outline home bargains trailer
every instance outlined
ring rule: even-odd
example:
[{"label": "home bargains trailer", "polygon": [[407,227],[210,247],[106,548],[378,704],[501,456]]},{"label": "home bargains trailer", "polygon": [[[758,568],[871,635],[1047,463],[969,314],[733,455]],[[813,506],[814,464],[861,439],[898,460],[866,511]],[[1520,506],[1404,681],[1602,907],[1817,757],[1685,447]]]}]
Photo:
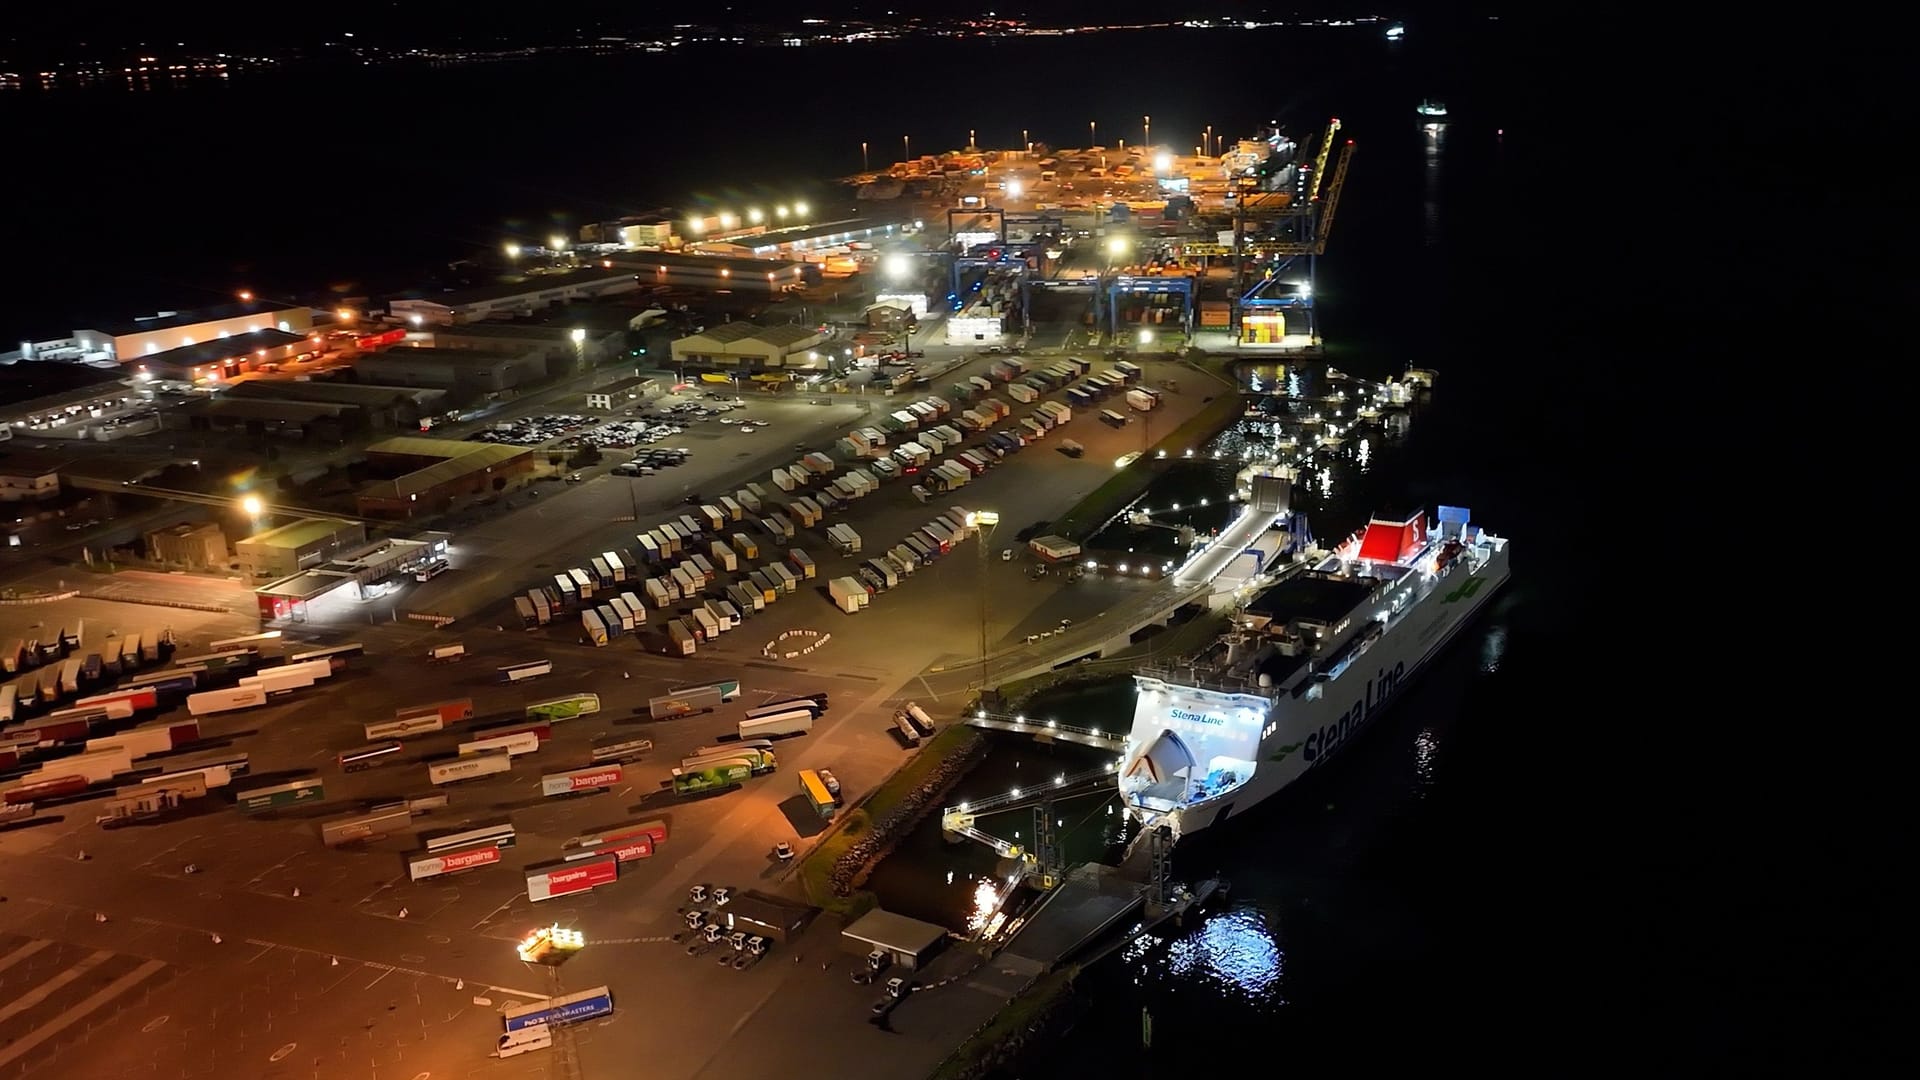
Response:
[{"label": "home bargains trailer", "polygon": [[610,853],[583,859],[546,864],[528,868],[526,874],[527,893],[529,900],[536,902],[586,892],[617,880],[619,860]]},{"label": "home bargains trailer", "polygon": [[541,795],[545,797],[591,791],[601,791],[624,782],[624,770],[619,764],[603,764],[541,776]]},{"label": "home bargains trailer", "polygon": [[503,852],[497,845],[489,843],[481,846],[436,853],[418,853],[408,858],[409,877],[413,881],[420,881],[485,866],[496,865],[502,861]]}]

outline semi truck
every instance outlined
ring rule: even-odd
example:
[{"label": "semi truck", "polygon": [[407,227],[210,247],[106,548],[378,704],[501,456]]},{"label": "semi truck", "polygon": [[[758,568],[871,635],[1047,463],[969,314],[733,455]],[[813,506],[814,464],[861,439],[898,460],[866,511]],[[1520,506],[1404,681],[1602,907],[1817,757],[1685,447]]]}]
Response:
[{"label": "semi truck", "polygon": [[692,770],[677,768],[671,772],[671,785],[675,794],[688,795],[728,789],[739,785],[752,775],[751,765],[745,759],[736,758],[708,763]]},{"label": "semi truck", "polygon": [[648,709],[650,719],[659,720],[707,712],[717,707],[723,701],[722,688],[718,686],[704,686],[675,692],[667,695],[650,699]]}]

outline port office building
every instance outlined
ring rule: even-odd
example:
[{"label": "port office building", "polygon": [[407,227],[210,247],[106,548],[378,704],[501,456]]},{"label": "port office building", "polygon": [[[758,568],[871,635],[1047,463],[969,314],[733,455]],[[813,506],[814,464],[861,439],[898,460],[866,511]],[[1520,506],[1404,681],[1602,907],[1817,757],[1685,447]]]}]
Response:
[{"label": "port office building", "polygon": [[775,295],[818,284],[822,280],[819,266],[796,261],[641,250],[608,254],[607,261],[636,275],[639,285],[707,291],[724,291],[752,295]]},{"label": "port office building", "polygon": [[553,274],[534,275],[521,282],[490,285],[413,298],[389,300],[388,313],[413,325],[451,326],[497,318],[529,316],[552,305],[635,291],[639,287],[634,271],[618,267],[589,268]]}]

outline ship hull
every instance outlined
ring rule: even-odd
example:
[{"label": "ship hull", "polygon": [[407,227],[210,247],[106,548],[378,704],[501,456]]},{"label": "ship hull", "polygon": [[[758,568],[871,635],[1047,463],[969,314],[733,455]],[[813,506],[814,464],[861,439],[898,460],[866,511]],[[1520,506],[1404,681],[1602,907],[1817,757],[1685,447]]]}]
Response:
[{"label": "ship hull", "polygon": [[1238,817],[1326,763],[1389,708],[1417,675],[1474,621],[1508,580],[1507,550],[1503,547],[1476,572],[1459,571],[1440,581],[1341,675],[1298,697],[1285,694],[1268,710],[1252,775],[1229,792],[1171,810],[1129,806],[1129,812],[1145,825],[1170,825],[1177,840]]}]

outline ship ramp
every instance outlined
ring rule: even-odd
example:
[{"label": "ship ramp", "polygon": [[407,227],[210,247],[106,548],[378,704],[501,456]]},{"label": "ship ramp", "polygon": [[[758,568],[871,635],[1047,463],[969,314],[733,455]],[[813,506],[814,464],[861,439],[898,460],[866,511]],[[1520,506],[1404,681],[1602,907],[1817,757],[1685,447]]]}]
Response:
[{"label": "ship ramp", "polygon": [[1023,958],[1051,970],[1112,929],[1142,907],[1149,893],[1147,884],[1127,877],[1117,867],[1089,862],[1073,869],[1062,883],[1044,897],[1038,910],[1026,916],[1026,922],[1002,952]]}]

